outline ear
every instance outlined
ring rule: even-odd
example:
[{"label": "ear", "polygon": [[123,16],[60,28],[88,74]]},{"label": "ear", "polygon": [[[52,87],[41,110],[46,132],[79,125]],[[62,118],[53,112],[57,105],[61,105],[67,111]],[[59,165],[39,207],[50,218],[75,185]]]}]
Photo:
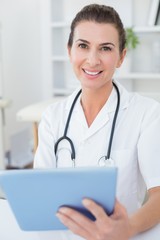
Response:
[{"label": "ear", "polygon": [[119,68],[123,62],[127,52],[127,51],[126,47],[122,52],[120,56],[120,58],[117,64],[116,68]]}]

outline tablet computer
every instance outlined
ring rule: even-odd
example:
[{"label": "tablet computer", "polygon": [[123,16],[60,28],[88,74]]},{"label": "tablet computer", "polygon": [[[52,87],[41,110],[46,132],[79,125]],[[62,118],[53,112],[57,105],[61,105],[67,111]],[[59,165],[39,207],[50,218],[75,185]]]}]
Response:
[{"label": "tablet computer", "polygon": [[82,203],[82,198],[88,198],[92,199],[102,206],[109,215],[113,212],[115,202],[117,175],[117,167],[83,167],[79,168],[69,168],[47,169],[14,170],[0,171],[0,185],[21,229],[27,231],[61,230],[66,228],[59,220],[56,216],[56,213],[60,206],[68,206],[75,209],[93,220],[95,220],[91,213],[85,209]]}]

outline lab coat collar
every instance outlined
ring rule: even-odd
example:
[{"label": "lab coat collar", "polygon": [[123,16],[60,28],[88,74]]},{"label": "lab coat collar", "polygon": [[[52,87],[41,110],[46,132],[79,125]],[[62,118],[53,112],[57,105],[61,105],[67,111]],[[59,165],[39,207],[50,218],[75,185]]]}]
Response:
[{"label": "lab coat collar", "polygon": [[[114,81],[118,87],[120,94],[120,110],[121,110],[128,107],[129,103],[131,99],[131,95],[119,82],[115,81]],[[115,89],[114,87],[109,97],[107,102],[106,103],[103,108],[107,108],[107,112],[109,113],[115,111],[116,106],[115,102],[117,101],[117,94]],[[66,110],[68,110],[69,111],[73,102],[74,99],[78,92],[81,88],[79,86],[68,98],[66,106]],[[78,106],[81,105],[80,101],[80,97],[79,97],[75,106],[74,111],[76,111],[78,110]]]},{"label": "lab coat collar", "polygon": [[[117,93],[115,89],[114,87],[107,101],[101,110],[92,124],[88,129],[88,127],[83,111],[80,101],[80,98],[78,98],[74,109],[74,113],[77,114],[77,118],[81,125],[82,123],[85,128],[86,128],[85,135],[83,140],[84,140],[90,137],[94,134],[105,125],[109,121],[110,117],[110,113],[114,112],[116,108],[117,104]],[[124,109],[129,105],[130,99],[130,95],[120,84],[116,82],[117,85],[120,93],[120,106],[119,111],[120,111]],[[80,89],[79,87],[68,99],[68,101],[66,107],[67,112],[69,112],[71,106],[76,95]]]}]

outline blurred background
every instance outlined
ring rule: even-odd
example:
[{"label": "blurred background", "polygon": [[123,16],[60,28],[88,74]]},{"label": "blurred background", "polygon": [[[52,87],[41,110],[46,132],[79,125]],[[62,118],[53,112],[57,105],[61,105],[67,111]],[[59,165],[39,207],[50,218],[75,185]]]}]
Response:
[{"label": "blurred background", "polygon": [[67,96],[78,86],[78,82],[72,72],[68,59],[66,48],[68,37],[70,23],[76,13],[85,5],[89,3],[101,3],[112,6],[118,11],[126,29],[131,28],[138,38],[139,44],[134,48],[129,49],[126,59],[121,69],[116,72],[115,79],[120,82],[130,91],[136,91],[148,96],[152,97],[159,101],[160,99],[160,24],[159,1],[155,0],[102,0],[44,0],[0,0],[0,169],[21,168],[32,167],[32,164],[37,144],[37,128],[43,111],[50,103]]}]

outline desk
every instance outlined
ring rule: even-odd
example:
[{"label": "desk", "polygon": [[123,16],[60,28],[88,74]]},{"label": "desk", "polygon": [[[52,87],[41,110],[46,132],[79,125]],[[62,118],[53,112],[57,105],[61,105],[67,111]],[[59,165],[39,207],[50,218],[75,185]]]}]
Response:
[{"label": "desk", "polygon": [[44,101],[33,104],[30,105],[22,109],[17,112],[17,116],[16,116],[18,121],[20,121],[31,122],[33,125],[33,129],[34,147],[34,151],[35,153],[38,143],[38,125],[41,119],[42,114],[47,107],[51,104],[57,101],[59,101],[65,98],[66,97],[54,97],[54,98]]}]

